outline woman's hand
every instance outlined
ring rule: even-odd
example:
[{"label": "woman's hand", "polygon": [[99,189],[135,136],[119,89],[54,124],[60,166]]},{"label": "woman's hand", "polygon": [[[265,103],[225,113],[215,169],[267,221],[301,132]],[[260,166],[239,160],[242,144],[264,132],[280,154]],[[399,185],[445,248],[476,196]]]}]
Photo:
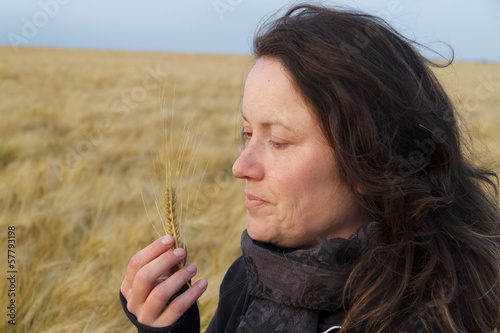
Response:
[{"label": "woman's hand", "polygon": [[127,302],[127,309],[134,314],[140,323],[154,327],[165,327],[173,324],[191,307],[207,288],[207,280],[199,280],[184,292],[179,294],[180,289],[197,273],[195,264],[189,264],[180,269],[177,264],[186,259],[186,252],[184,248],[171,249],[174,243],[173,237],[166,236],[157,240],[133,256],[130,261],[120,289]]}]

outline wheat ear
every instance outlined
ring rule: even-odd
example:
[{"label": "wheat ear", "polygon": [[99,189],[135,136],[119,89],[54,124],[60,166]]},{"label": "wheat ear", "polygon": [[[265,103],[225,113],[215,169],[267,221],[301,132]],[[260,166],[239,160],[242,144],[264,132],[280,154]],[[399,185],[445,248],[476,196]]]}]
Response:
[{"label": "wheat ear", "polygon": [[[181,247],[181,235],[179,231],[177,218],[176,213],[176,198],[175,189],[171,181],[168,167],[166,167],[166,179],[164,199],[164,209],[165,217],[164,226],[166,234],[172,236],[174,239],[174,248],[178,248]],[[182,267],[181,263],[179,266]]]}]

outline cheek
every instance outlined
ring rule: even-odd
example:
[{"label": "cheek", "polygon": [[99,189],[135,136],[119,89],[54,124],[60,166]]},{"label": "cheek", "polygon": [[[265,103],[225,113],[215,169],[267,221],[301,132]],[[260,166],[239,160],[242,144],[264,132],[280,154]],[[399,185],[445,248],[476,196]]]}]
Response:
[{"label": "cheek", "polygon": [[325,160],[313,160],[299,169],[295,170],[295,176],[289,181],[289,191],[291,200],[298,210],[311,215],[321,214],[318,210],[330,209],[345,198],[342,198],[349,193],[348,187],[340,180],[332,164]]},{"label": "cheek", "polygon": [[280,181],[276,181],[274,187],[275,191],[274,195],[277,199],[277,205],[279,220],[286,222],[291,225],[295,222],[303,221],[304,215],[309,212],[316,201],[316,194],[319,188],[324,186],[323,184],[325,180],[309,166],[296,165],[293,169],[288,169],[286,174],[283,172]]},{"label": "cheek", "polygon": [[302,165],[294,171],[292,176],[289,181],[291,187],[295,188],[295,193],[314,193],[316,190],[321,189],[331,188],[331,185],[335,183],[332,170],[325,165],[325,162],[321,161],[317,161],[317,163],[313,163],[313,162]]}]

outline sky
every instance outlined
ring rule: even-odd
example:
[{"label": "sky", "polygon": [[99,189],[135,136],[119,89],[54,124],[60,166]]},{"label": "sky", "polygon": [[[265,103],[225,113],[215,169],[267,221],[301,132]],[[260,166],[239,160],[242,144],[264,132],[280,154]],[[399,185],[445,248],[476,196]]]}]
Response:
[{"label": "sky", "polygon": [[[83,0],[0,0],[0,44],[9,45],[14,49],[25,46],[42,47],[129,50],[210,53],[250,53],[252,37],[261,20],[277,10],[298,2],[286,0]],[[500,62],[500,0],[490,0],[316,0],[311,2],[360,10],[382,17],[404,35],[438,51],[448,58],[451,53],[446,43],[453,48],[456,61],[477,61]],[[435,54],[424,52],[427,57],[436,58]]]}]

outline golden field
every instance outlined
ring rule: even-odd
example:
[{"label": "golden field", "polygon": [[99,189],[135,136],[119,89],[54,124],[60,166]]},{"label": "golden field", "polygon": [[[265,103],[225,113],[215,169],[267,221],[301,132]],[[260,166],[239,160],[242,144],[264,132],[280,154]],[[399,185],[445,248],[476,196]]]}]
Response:
[{"label": "golden field", "polygon": [[[200,301],[202,326],[206,327],[216,308],[219,284],[227,268],[239,254],[240,235],[245,226],[242,184],[231,176],[231,166],[239,151],[239,111],[245,77],[252,65],[252,59],[247,56],[175,54],[103,51],[32,49],[13,49],[0,47],[0,248],[4,254],[0,279],[1,331],[12,332],[135,332],[134,328],[122,312],[118,297],[118,291],[130,257],[158,237],[152,224],[159,228],[160,222],[154,203],[154,187],[161,181],[154,176],[152,157],[162,146],[159,136],[165,126],[179,143],[169,154],[182,153],[189,166],[187,176],[177,183],[182,193],[191,195],[182,207],[185,239],[189,252],[188,261],[198,264],[198,278],[207,278],[210,286]],[[483,163],[490,165],[500,160],[500,64],[456,63],[453,67],[435,70],[458,106]],[[7,262],[8,226],[15,226],[15,297],[8,296],[10,285]],[[8,307],[11,299],[15,299],[16,313],[15,326],[8,324]]]}]

